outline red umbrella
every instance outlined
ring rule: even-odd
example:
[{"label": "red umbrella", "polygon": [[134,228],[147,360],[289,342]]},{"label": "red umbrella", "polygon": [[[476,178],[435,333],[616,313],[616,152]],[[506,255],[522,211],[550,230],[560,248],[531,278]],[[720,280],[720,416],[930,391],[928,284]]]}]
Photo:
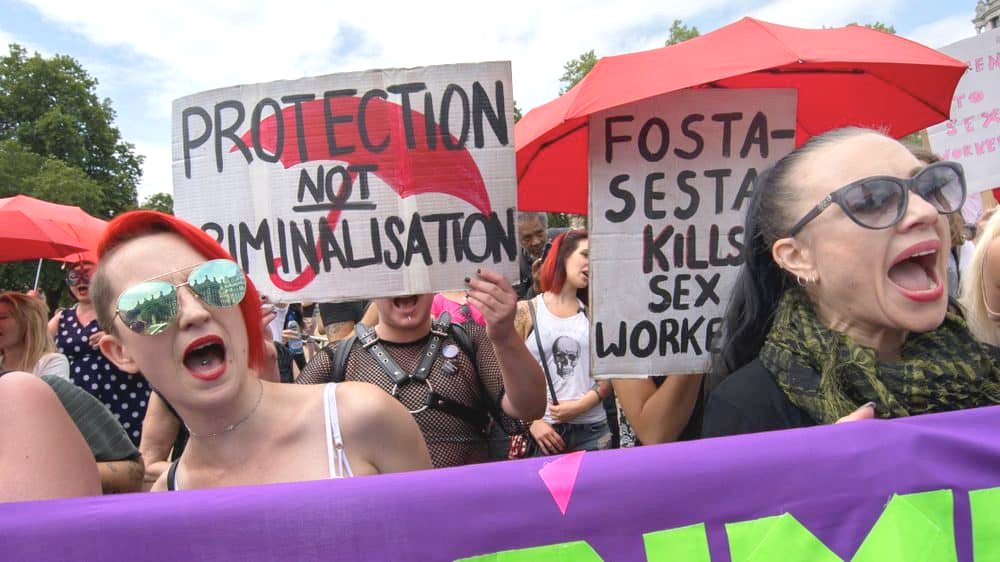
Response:
[{"label": "red umbrella", "polygon": [[0,262],[16,261],[45,258],[55,258],[82,251],[87,249],[74,234],[53,222],[21,211],[0,210]]},{"label": "red umbrella", "polygon": [[589,114],[674,91],[692,88],[794,88],[798,90],[796,142],[800,144],[811,136],[835,128],[850,125],[882,127],[896,139],[948,118],[953,92],[967,65],[908,39],[859,26],[831,29],[801,29],[745,18],[713,32],[666,48],[602,58],[586,76],[564,95],[527,113],[515,126],[519,209],[531,211],[587,212],[588,120]]},{"label": "red umbrella", "polygon": [[[95,249],[99,240],[107,225],[106,221],[99,219],[88,214],[79,207],[48,202],[23,195],[19,195],[0,199],[0,212],[18,212],[33,218],[36,222],[44,220],[50,222],[70,233],[74,248],[72,252],[65,252],[58,255],[37,255],[32,258],[62,258],[70,254],[74,255],[67,260],[75,262],[75,255],[79,252]],[[10,231],[5,224],[2,228],[5,233]]]}]

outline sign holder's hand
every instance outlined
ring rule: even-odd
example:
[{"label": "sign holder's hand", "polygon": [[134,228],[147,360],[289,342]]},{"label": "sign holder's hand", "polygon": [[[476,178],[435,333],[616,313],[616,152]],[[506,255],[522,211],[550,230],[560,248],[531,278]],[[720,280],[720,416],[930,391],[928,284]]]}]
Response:
[{"label": "sign holder's hand", "polygon": [[517,295],[510,283],[502,274],[484,268],[477,270],[476,276],[472,278],[466,278],[468,289],[466,294],[467,298],[482,314],[486,322],[487,333],[491,341],[495,342],[502,341],[514,334],[514,318],[516,309]]},{"label": "sign holder's hand", "polygon": [[585,412],[589,407],[583,399],[578,399],[574,400],[562,400],[557,404],[549,403],[549,413],[556,423],[568,423],[575,419]]},{"label": "sign holder's hand", "polygon": [[539,419],[532,422],[529,431],[544,454],[549,455],[557,454],[565,450],[566,446],[565,442],[558,432],[549,424],[543,420]]},{"label": "sign holder's hand", "polygon": [[849,414],[838,419],[835,423],[840,423],[872,419],[876,418],[875,406],[875,402],[868,402]]},{"label": "sign holder's hand", "polygon": [[537,360],[532,356],[514,328],[514,320],[517,308],[517,295],[510,283],[502,274],[486,269],[479,269],[474,279],[466,278],[467,290],[467,302],[476,307],[484,317],[487,336],[500,369],[505,392],[500,404],[502,410],[512,417],[527,420],[537,419],[544,415],[546,389],[544,376]]}]

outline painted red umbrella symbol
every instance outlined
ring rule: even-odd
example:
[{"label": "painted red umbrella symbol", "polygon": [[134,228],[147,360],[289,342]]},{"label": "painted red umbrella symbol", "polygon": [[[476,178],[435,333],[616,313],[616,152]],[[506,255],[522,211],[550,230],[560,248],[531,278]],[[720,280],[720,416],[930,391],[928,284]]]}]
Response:
[{"label": "painted red umbrella symbol", "polygon": [[[298,122],[296,106],[285,108],[278,117],[273,115],[261,121],[256,144],[251,130],[240,139],[248,146],[262,149],[271,154],[280,154],[280,161],[285,168],[309,161],[338,161],[378,166],[374,173],[403,198],[424,193],[441,193],[457,197],[469,203],[482,213],[488,215],[492,210],[488,193],[478,167],[467,148],[449,149],[439,145],[429,146],[426,134],[413,134],[413,146],[406,146],[403,106],[376,98],[367,101],[363,119],[367,131],[363,140],[360,127],[342,126],[333,128],[337,147],[354,147],[349,153],[331,154],[327,116],[332,115],[359,115],[362,97],[337,97],[326,100],[317,100],[301,103],[298,109],[302,123]],[[301,289],[313,280],[317,272],[309,269],[292,281],[283,280],[275,273],[271,275],[272,282],[280,289],[290,291]],[[434,138],[440,137],[440,126],[429,121],[421,113],[411,110],[408,115],[412,130],[423,132],[429,130]],[[335,208],[328,212],[327,222],[335,228],[342,209]],[[453,147],[458,139],[449,138]],[[303,138],[304,150],[297,140]],[[235,145],[230,152],[240,149]],[[446,178],[443,182],[435,178]]]}]

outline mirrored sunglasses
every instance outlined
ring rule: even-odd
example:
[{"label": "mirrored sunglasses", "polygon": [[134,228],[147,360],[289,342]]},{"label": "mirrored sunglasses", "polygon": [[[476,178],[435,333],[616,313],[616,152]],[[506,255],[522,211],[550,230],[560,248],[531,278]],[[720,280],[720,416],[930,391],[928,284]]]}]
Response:
[{"label": "mirrored sunglasses", "polygon": [[962,166],[954,162],[937,162],[924,168],[911,178],[899,178],[888,176],[877,176],[855,181],[831,193],[789,230],[788,236],[793,236],[830,205],[836,203],[853,222],[867,229],[883,229],[891,227],[898,223],[906,213],[909,192],[913,191],[929,203],[941,214],[949,214],[960,210],[966,198],[966,183]]},{"label": "mirrored sunglasses", "polygon": [[179,308],[177,290],[186,285],[204,304],[218,308],[231,307],[241,302],[246,292],[246,281],[243,272],[235,261],[224,259],[217,259],[208,261],[194,268],[189,275],[186,282],[176,285],[166,281],[156,280],[145,281],[126,290],[118,297],[115,313],[129,329],[139,334],[154,335],[164,332],[177,317]]}]

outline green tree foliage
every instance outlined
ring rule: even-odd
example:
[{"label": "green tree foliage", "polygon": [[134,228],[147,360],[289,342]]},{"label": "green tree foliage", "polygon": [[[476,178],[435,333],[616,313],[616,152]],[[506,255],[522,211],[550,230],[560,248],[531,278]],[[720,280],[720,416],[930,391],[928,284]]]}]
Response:
[{"label": "green tree foliage", "polygon": [[[24,48],[13,43],[7,55],[0,55],[0,197],[23,194],[53,202],[79,206],[92,215],[105,219],[136,206],[136,186],[141,176],[141,156],[136,155],[131,144],[124,142],[114,123],[115,114],[108,99],[100,100],[96,94],[97,81],[71,57],[58,55],[47,59],[36,53],[30,57]],[[33,284],[37,262],[0,264],[0,289],[23,290]],[[59,263],[47,261],[43,265],[40,285],[52,304],[68,300]]]},{"label": "green tree foliage", "polygon": [[585,77],[597,62],[597,58],[593,49],[581,55],[576,59],[570,61],[564,64],[564,72],[560,79],[564,84],[560,91],[560,96],[574,86]]},{"label": "green tree foliage", "polygon": [[141,209],[149,210],[153,210],[168,214],[173,214],[173,202],[171,194],[160,192],[146,197],[140,206]]},{"label": "green tree foliage", "polygon": [[[865,27],[879,31],[895,35],[897,30],[891,25],[886,24],[877,20],[871,23],[861,24]],[[860,25],[856,22],[852,22],[846,25],[850,26],[855,26]]]},{"label": "green tree foliage", "polygon": [[19,194],[25,194],[43,200],[78,206],[89,212],[93,212],[101,206],[104,190],[98,182],[88,176],[80,169],[51,156],[45,156],[34,153],[14,140],[0,140],[0,197],[8,197]]},{"label": "green tree foliage", "polygon": [[548,212],[548,227],[569,227],[572,215],[567,213]]},{"label": "green tree foliage", "polygon": [[14,140],[33,154],[53,157],[82,172],[101,186],[101,201],[84,209],[104,219],[136,206],[136,186],[141,176],[142,157],[135,154],[133,145],[124,141],[114,123],[115,114],[109,99],[99,100],[96,94],[97,80],[89,75],[74,58],[60,54],[47,59],[36,53],[29,57],[26,50],[12,43],[8,56],[0,56],[0,140]]},{"label": "green tree foliage", "polygon": [[700,33],[696,26],[685,26],[680,19],[675,19],[672,24],[669,30],[669,36],[665,43],[665,46],[673,45],[699,36]]},{"label": "green tree foliage", "polygon": [[523,116],[521,110],[518,106],[516,100],[514,100],[513,105],[514,118],[514,122],[517,123]]}]

